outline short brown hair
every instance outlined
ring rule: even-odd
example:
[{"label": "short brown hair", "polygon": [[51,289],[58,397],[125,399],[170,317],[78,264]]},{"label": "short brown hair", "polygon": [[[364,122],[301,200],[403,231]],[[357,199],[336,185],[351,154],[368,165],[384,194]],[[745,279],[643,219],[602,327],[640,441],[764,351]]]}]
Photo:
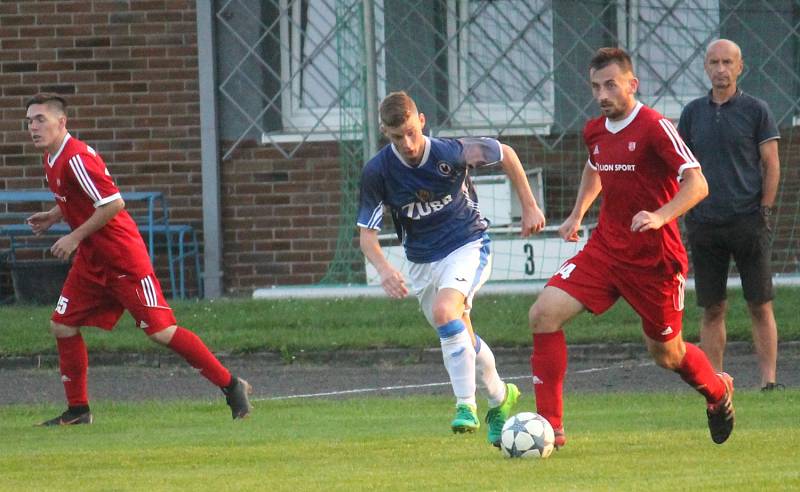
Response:
[{"label": "short brown hair", "polygon": [[403,91],[397,91],[389,94],[381,101],[379,111],[381,121],[384,126],[395,128],[404,124],[411,115],[418,112],[417,107],[413,99]]},{"label": "short brown hair", "polygon": [[43,93],[39,93],[31,97],[26,103],[26,109],[35,104],[47,104],[65,113],[66,113],[67,103],[65,98],[55,93],[49,93],[45,92]]},{"label": "short brown hair", "polygon": [[590,69],[599,70],[604,68],[610,64],[615,63],[621,68],[623,72],[633,73],[633,67],[630,55],[624,49],[613,47],[605,47],[597,50],[590,62],[589,67]]}]

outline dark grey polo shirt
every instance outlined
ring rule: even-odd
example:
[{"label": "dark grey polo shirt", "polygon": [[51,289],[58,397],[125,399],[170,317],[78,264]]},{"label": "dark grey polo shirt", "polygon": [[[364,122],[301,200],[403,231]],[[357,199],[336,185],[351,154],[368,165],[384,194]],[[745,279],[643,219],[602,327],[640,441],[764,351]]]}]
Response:
[{"label": "dark grey polo shirt", "polygon": [[708,95],[691,101],[682,111],[678,127],[678,131],[699,162],[709,185],[709,196],[689,211],[688,217],[690,221],[719,224],[729,222],[740,216],[754,213],[759,209],[762,192],[762,170],[759,146],[769,140],[780,138],[776,123],[766,103],[739,90],[734,96],[722,105],[713,103],[710,90]]}]

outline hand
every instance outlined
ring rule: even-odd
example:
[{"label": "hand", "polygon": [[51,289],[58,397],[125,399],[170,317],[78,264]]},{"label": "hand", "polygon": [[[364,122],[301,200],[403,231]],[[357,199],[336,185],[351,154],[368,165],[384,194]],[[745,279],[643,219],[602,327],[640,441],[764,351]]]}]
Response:
[{"label": "hand", "polygon": [[72,254],[77,248],[79,244],[78,240],[74,238],[72,234],[69,234],[58,239],[50,249],[51,253],[58,258],[65,261],[69,259]]},{"label": "hand", "polygon": [[650,230],[658,230],[665,224],[664,219],[656,213],[645,211],[640,211],[633,217],[631,225],[631,231],[636,232],[644,232]]},{"label": "hand", "polygon": [[578,233],[581,225],[581,220],[577,219],[570,215],[562,224],[559,228],[558,232],[560,237],[565,241],[570,242],[575,242],[579,241],[580,237]]},{"label": "hand", "polygon": [[380,273],[382,287],[389,297],[400,299],[405,297],[409,291],[405,284],[405,280],[402,273],[390,266]]},{"label": "hand", "polygon": [[526,237],[541,232],[546,225],[546,221],[543,213],[538,206],[534,205],[532,208],[524,210],[523,211],[521,226],[521,236]]},{"label": "hand", "polygon": [[58,222],[58,219],[53,218],[49,212],[38,212],[27,218],[26,222],[31,228],[33,233],[38,236],[45,232],[53,225]]}]

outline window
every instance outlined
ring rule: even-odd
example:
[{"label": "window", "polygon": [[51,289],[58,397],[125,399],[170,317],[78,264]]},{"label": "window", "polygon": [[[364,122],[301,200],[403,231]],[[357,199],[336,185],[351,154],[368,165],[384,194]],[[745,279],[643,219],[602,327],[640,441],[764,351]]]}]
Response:
[{"label": "window", "polygon": [[451,126],[462,128],[490,128],[496,131],[512,128],[526,128],[529,132],[532,125],[549,125],[553,120],[554,109],[552,2],[548,0],[498,0],[494,1],[448,0],[447,37],[449,41],[448,59],[449,107],[452,117]]},{"label": "window", "polygon": [[[340,105],[343,100],[358,106],[347,110],[360,112],[362,94],[347,97],[339,92],[341,87],[359,88],[362,62],[362,42],[363,28],[360,23],[359,9],[361,5],[361,0],[340,1],[334,0],[280,0],[281,76],[281,99],[284,133],[323,133],[338,132],[343,111]],[[381,39],[383,35],[383,23],[382,8],[375,7],[376,17],[376,38]],[[340,66],[340,59],[342,55],[353,61],[351,69]],[[378,74],[383,73],[383,58],[378,56]],[[337,19],[340,15],[346,21],[337,26]]]},{"label": "window", "polygon": [[618,0],[619,38],[629,48],[640,83],[639,91],[643,102],[656,109],[669,118],[679,118],[682,107],[691,100],[707,93],[709,86],[703,67],[705,49],[709,42],[719,37],[719,0]]}]

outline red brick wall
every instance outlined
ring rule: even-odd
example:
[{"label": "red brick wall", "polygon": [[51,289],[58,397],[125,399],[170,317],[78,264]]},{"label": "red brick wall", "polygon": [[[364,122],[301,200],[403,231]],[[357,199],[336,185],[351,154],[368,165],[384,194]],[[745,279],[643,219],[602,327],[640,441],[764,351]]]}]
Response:
[{"label": "red brick wall", "polygon": [[[335,250],[339,221],[340,179],[338,147],[335,143],[306,143],[294,158],[287,159],[273,147],[241,146],[230,159],[223,162],[221,171],[223,212],[225,285],[231,292],[247,292],[256,287],[316,283],[323,277]],[[355,217],[349,220],[354,227]]]},{"label": "red brick wall", "polygon": [[[74,135],[90,144],[101,153],[122,190],[159,190],[167,195],[173,220],[198,227],[202,226],[196,30],[194,0],[66,1],[4,1],[0,6],[0,189],[45,188],[40,165],[40,155],[30,142],[23,120],[25,115],[24,100],[38,91],[52,91],[66,95],[70,103],[68,127]],[[166,280],[163,267],[158,269],[163,284]]]}]

